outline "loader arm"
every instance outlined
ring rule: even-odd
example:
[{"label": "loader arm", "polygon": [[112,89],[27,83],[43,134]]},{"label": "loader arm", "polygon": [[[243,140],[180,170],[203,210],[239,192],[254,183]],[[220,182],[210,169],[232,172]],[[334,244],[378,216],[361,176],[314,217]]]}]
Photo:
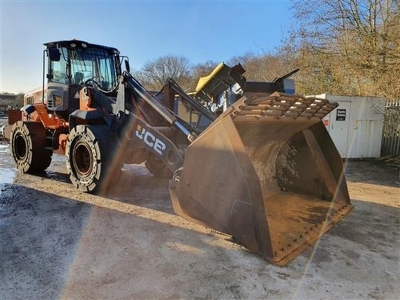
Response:
[{"label": "loader arm", "polygon": [[[125,84],[139,95],[145,101],[158,113],[169,123],[177,128],[184,133],[189,141],[193,141],[197,135],[197,131],[194,127],[180,119],[171,111],[161,103],[155,96],[150,93],[129,73],[125,73],[123,76],[123,80]],[[121,99],[119,102],[123,100]]]},{"label": "loader arm", "polygon": [[128,120],[129,126],[125,129],[123,139],[128,141],[128,146],[133,147],[143,145],[145,149],[146,149],[154,154],[165,163],[165,165],[172,173],[183,166],[183,154],[171,140],[168,136],[169,128],[167,127],[154,127],[150,125],[130,111]]},{"label": "loader arm", "polygon": [[[93,114],[97,118],[101,115],[106,122],[106,123],[113,126],[116,129],[123,125],[124,122],[130,112],[126,110],[126,89],[129,89],[133,91],[138,95],[148,104],[165,120],[183,133],[187,138],[189,142],[193,141],[200,132],[198,129],[181,119],[173,112],[165,106],[153,95],[149,92],[129,73],[127,71],[119,77],[119,86],[117,96],[115,101],[111,101],[109,97],[103,94],[101,91],[94,87],[87,87],[80,92],[84,91],[82,96],[81,94],[81,102],[86,103],[91,100],[82,100],[82,98],[94,98],[97,106],[97,110],[93,111],[82,109],[75,112],[71,115],[85,119],[89,114]],[[190,101],[190,104],[198,109],[202,110],[202,113],[207,114],[207,117],[214,121],[215,116],[213,115],[193,99],[188,99],[185,101]],[[185,94],[176,83],[173,86],[174,90],[178,92],[183,98]],[[136,114],[134,118],[138,118]],[[188,95],[186,98],[190,98]]]},{"label": "loader arm", "polygon": [[[165,95],[164,98],[170,99],[174,99],[174,95],[178,95],[180,98],[180,100],[190,107],[197,111],[202,115],[208,119],[210,123],[214,121],[217,117],[217,116],[206,107],[201,104],[198,100],[196,100],[190,96],[171,78],[169,78],[164,86],[162,90]],[[169,94],[172,93],[172,96]]]}]

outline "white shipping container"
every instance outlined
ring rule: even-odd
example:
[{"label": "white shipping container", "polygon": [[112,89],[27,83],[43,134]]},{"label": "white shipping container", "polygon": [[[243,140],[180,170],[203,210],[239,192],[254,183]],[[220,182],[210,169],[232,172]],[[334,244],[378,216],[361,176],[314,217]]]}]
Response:
[{"label": "white shipping container", "polygon": [[326,127],[342,158],[376,158],[380,157],[383,125],[385,106],[386,100],[381,98],[367,97],[358,97],[338,96],[326,94],[314,95],[320,98],[327,99],[334,102],[338,102],[339,106],[327,116],[323,120]]}]

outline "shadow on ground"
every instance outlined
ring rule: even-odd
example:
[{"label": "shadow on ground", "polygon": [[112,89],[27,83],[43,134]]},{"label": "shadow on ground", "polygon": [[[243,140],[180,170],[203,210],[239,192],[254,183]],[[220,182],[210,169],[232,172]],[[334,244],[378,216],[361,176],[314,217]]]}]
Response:
[{"label": "shadow on ground", "polygon": [[[395,205],[368,201],[359,196],[352,198],[355,210],[325,234],[315,246],[311,247],[287,266],[282,268],[274,266],[243,248],[230,242],[223,236],[204,227],[184,221],[173,213],[168,193],[168,180],[153,178],[143,166],[125,166],[121,182],[104,197],[79,193],[70,184],[62,162],[56,162],[44,176],[17,174],[13,184],[5,183],[1,184],[0,203],[0,292],[3,299],[116,299],[192,298],[259,299],[286,299],[290,298],[309,299],[335,298],[360,299],[398,299],[400,295],[398,284],[400,277],[399,237],[400,211]],[[347,180],[381,185],[395,191],[397,174],[381,165],[352,161],[346,165]],[[361,188],[357,195],[363,195]]]}]

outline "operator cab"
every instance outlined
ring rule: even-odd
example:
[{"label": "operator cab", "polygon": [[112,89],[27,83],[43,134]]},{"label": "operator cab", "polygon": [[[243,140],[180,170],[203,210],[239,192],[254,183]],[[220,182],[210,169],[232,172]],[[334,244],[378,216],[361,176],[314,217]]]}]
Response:
[{"label": "operator cab", "polygon": [[114,48],[87,43],[82,41],[73,40],[71,41],[65,41],[46,43],[49,61],[47,78],[49,83],[58,83],[70,85],[82,85],[86,82],[91,81],[104,91],[109,92],[115,89],[118,83],[118,76],[120,73],[119,51]]},{"label": "operator cab", "polygon": [[[92,85],[112,97],[116,95],[118,88],[118,77],[122,74],[119,52],[116,48],[93,44],[77,40],[70,40],[68,41],[60,41],[45,43],[46,49],[44,50],[43,73],[43,87],[41,91],[37,90],[25,95],[25,104],[32,104],[35,102],[43,102],[47,104],[47,109],[65,117],[75,110],[79,108],[79,91],[85,85]],[[39,100],[39,93],[41,96]]]}]

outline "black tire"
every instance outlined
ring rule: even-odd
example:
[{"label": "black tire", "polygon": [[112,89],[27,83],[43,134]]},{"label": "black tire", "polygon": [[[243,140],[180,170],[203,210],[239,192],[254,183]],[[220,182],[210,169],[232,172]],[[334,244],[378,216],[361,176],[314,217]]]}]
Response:
[{"label": "black tire", "polygon": [[46,145],[46,130],[40,122],[29,122],[17,121],[12,127],[11,131],[10,146],[10,151],[18,169],[23,172],[32,174],[41,172],[48,168],[51,162],[52,156],[52,150],[45,149]]},{"label": "black tire", "polygon": [[82,191],[96,193],[105,192],[118,181],[121,175],[121,159],[113,155],[118,147],[118,140],[115,133],[111,132],[108,126],[102,125],[78,125],[71,130],[69,134],[66,148],[67,168],[71,181],[76,188]]},{"label": "black tire", "polygon": [[165,164],[165,163],[154,154],[150,153],[148,158],[145,163],[146,168],[156,177],[159,178],[172,178],[173,173]]}]

